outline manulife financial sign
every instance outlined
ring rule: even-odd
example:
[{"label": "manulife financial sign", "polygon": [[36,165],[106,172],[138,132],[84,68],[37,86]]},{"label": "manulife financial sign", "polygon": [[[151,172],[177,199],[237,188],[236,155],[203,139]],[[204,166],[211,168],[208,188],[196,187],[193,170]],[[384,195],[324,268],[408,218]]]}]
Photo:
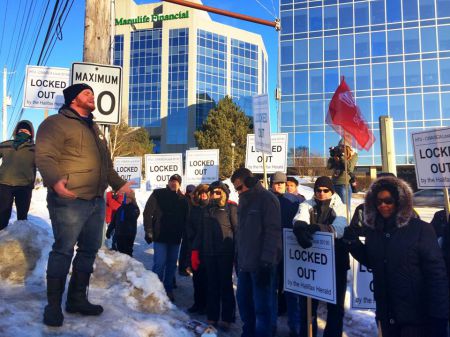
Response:
[{"label": "manulife financial sign", "polygon": [[115,25],[127,25],[145,23],[152,22],[156,22],[172,20],[183,19],[189,18],[189,11],[187,10],[185,11],[181,11],[177,13],[173,14],[155,14],[149,15],[139,16],[135,18],[115,18]]}]

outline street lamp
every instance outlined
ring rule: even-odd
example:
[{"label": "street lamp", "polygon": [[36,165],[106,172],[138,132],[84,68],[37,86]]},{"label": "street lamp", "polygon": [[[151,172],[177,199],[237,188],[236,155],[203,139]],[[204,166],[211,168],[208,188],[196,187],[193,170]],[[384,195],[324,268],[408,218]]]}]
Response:
[{"label": "street lamp", "polygon": [[229,145],[231,145],[232,155],[231,164],[232,168],[231,173],[232,174],[234,170],[234,155],[235,143],[233,142]]}]

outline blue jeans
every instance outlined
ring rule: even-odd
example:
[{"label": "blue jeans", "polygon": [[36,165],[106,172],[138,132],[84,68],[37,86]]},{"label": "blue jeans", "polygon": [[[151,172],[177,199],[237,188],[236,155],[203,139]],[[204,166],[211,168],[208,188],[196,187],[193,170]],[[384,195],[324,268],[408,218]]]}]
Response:
[{"label": "blue jeans", "polygon": [[[339,195],[341,199],[343,204],[345,204],[345,196],[346,192],[345,185],[334,185],[335,192]],[[349,206],[350,209],[351,201],[352,194],[351,187],[349,184],[348,188],[347,193],[348,191],[348,201],[347,205]]]},{"label": "blue jeans", "polygon": [[257,272],[249,272],[239,271],[236,297],[241,318],[243,324],[241,337],[271,337],[274,329],[273,322],[273,316],[275,301],[274,296],[274,292],[276,276],[276,265],[270,270],[269,275],[263,275]]},{"label": "blue jeans", "polygon": [[173,281],[175,274],[176,270],[176,266],[179,252],[180,244],[170,244],[158,242],[153,242],[154,252],[154,262],[153,266],[152,271],[157,274],[159,278],[164,285],[166,292],[172,292],[173,288]]},{"label": "blue jeans", "polygon": [[301,322],[300,317],[300,295],[285,291],[284,293],[286,300],[287,310],[287,314],[288,326],[290,331],[292,335],[299,335]]},{"label": "blue jeans", "polygon": [[75,246],[77,243],[77,249],[75,258],[73,261],[73,269],[85,273],[92,273],[96,255],[102,243],[103,231],[103,227],[105,216],[105,200],[101,197],[97,197],[91,200],[69,199],[59,197],[56,193],[49,191],[47,197],[47,203],[55,241],[50,252],[47,269],[47,277],[52,278],[66,278],[70,268]]}]

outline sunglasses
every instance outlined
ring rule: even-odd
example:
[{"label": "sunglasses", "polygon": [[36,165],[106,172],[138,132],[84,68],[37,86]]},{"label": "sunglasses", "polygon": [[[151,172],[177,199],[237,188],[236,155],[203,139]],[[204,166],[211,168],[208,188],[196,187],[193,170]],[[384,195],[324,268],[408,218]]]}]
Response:
[{"label": "sunglasses", "polygon": [[242,190],[243,188],[243,184],[240,185],[236,187],[235,188],[236,193],[237,192]]},{"label": "sunglasses", "polygon": [[221,191],[217,190],[218,191],[213,191],[213,194],[219,196],[221,195]]},{"label": "sunglasses", "polygon": [[384,202],[385,205],[391,205],[395,203],[395,202],[394,198],[390,197],[382,199],[377,199],[376,202],[377,206],[381,206]]},{"label": "sunglasses", "polygon": [[318,193],[329,193],[330,191],[330,189],[316,189],[315,192]]}]

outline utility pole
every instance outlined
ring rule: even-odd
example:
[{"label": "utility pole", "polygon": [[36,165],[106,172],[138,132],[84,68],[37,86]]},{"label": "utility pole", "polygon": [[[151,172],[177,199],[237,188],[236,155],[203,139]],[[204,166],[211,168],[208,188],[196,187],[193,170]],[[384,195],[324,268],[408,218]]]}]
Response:
[{"label": "utility pole", "polygon": [[85,62],[104,64],[110,64],[111,23],[111,0],[86,0],[85,11],[85,28],[84,37],[83,60]]},{"label": "utility pole", "polygon": [[2,140],[5,141],[8,139],[7,132],[7,106],[11,105],[11,99],[7,94],[7,69],[8,68],[4,67],[3,76],[3,94],[2,115]]}]

